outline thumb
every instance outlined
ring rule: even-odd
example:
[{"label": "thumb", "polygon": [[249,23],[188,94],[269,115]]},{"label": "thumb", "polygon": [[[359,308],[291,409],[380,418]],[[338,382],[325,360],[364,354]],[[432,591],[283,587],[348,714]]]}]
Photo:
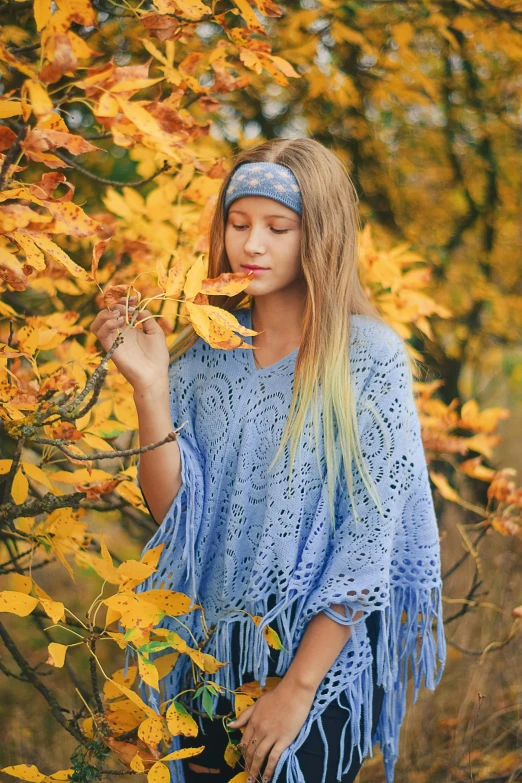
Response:
[{"label": "thumb", "polygon": [[234,728],[239,728],[245,725],[248,721],[255,705],[251,705],[243,711],[239,717],[234,720],[230,721],[228,725]]},{"label": "thumb", "polygon": [[142,310],[137,314],[135,324],[142,323],[144,333],[149,334],[164,333],[162,327],[157,323],[157,319],[149,310]]}]

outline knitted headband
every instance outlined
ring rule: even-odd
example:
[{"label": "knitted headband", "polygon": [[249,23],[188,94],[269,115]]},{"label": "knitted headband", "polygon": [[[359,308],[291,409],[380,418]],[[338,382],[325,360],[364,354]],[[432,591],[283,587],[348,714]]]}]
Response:
[{"label": "knitted headband", "polygon": [[263,196],[275,200],[288,207],[300,215],[302,214],[302,203],[299,185],[295,176],[289,168],[279,164],[267,162],[241,164],[234,173],[227,187],[225,195],[225,212],[227,216],[229,207],[235,200],[247,196]]}]

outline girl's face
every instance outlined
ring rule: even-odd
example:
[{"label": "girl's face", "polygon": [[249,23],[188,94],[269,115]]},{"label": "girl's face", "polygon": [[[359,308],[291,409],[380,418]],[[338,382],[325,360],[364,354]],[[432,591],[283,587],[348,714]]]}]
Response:
[{"label": "girl's face", "polygon": [[235,200],[230,207],[225,229],[225,249],[233,272],[248,272],[251,264],[264,269],[256,272],[245,292],[254,295],[272,293],[292,286],[297,283],[302,284],[300,255],[301,237],[301,218],[296,212],[272,199],[258,196],[248,196]]}]

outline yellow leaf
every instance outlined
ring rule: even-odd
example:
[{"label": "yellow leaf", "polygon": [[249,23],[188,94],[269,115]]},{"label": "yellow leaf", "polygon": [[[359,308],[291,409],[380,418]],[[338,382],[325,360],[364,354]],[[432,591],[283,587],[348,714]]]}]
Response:
[{"label": "yellow leaf", "polygon": [[94,733],[93,718],[89,717],[84,719],[81,724],[83,732],[86,736],[90,738],[94,738]]},{"label": "yellow leaf", "polygon": [[[45,206],[51,213],[55,219],[54,233],[65,233],[71,236],[82,237],[88,237],[94,235],[100,227],[99,223],[91,218],[77,205],[72,202],[56,202],[46,201]],[[83,268],[82,271],[87,274]]]},{"label": "yellow leaf", "polygon": [[114,451],[114,447],[102,438],[97,435],[87,432],[83,432],[83,439],[90,447],[96,451],[100,451],[109,452]]},{"label": "yellow leaf", "polygon": [[67,650],[67,645],[60,644],[52,642],[48,646],[49,657],[46,662],[47,663],[58,668],[63,668],[65,661],[65,657]]},{"label": "yellow leaf", "polygon": [[53,487],[48,475],[39,467],[31,463],[24,462],[23,465],[24,471],[29,477],[45,486],[50,490],[53,491]]},{"label": "yellow leaf", "polygon": [[233,768],[237,764],[241,757],[241,753],[238,747],[233,743],[229,741],[226,747],[224,755],[224,759],[229,766]]},{"label": "yellow leaf", "polygon": [[238,8],[242,17],[245,21],[248,28],[264,33],[265,31],[263,25],[259,21],[252,7],[248,4],[247,0],[234,0],[235,4]]},{"label": "yellow leaf", "polygon": [[30,237],[24,231],[13,231],[10,236],[16,243],[25,255],[26,264],[28,264],[38,271],[43,271],[45,268],[45,258],[42,252]]},{"label": "yellow leaf", "polygon": [[67,37],[70,43],[73,52],[76,57],[80,59],[85,58],[89,58],[98,54],[100,54],[89,47],[85,40],[70,30],[67,30]]},{"label": "yellow leaf", "polygon": [[19,101],[12,101],[4,99],[0,101],[0,119],[4,119],[22,114],[22,103]]},{"label": "yellow leaf", "polygon": [[167,766],[160,762],[156,762],[148,771],[147,776],[148,783],[170,783],[170,772]]},{"label": "yellow leaf", "polygon": [[16,573],[12,573],[11,577],[15,591],[20,593],[29,594],[32,588],[33,582],[32,578]]},{"label": "yellow leaf", "polygon": [[155,140],[170,145],[172,142],[172,136],[163,131],[158,121],[142,106],[137,102],[133,102],[117,97],[117,99],[121,109],[125,115],[139,130],[153,138]]},{"label": "yellow leaf", "polygon": [[79,468],[73,472],[63,471],[57,471],[49,474],[53,481],[68,484],[81,484],[95,482],[101,482],[112,479],[113,475],[103,470],[95,468],[91,470],[91,474],[86,468]]},{"label": "yellow leaf", "polygon": [[39,341],[39,332],[33,326],[25,325],[20,328],[18,335],[20,350],[31,356],[34,355],[38,347]]},{"label": "yellow leaf", "polygon": [[63,770],[59,770],[46,777],[46,783],[52,783],[55,781],[68,781],[71,777],[74,771],[73,769],[65,769]]},{"label": "yellow leaf", "polygon": [[157,746],[163,738],[164,728],[164,719],[159,717],[155,718],[149,716],[144,722],[140,724],[138,731],[138,736],[148,745]]},{"label": "yellow leaf", "polygon": [[139,78],[122,80],[117,82],[113,85],[110,88],[111,93],[132,92],[140,90],[153,85],[163,80],[165,78],[163,77],[149,79],[145,78]]},{"label": "yellow leaf", "polygon": [[48,616],[52,619],[54,623],[65,622],[65,608],[63,603],[58,601],[54,601],[50,599],[40,599],[41,604],[44,610]]},{"label": "yellow leaf", "polygon": [[9,766],[2,769],[0,771],[24,781],[29,781],[29,783],[42,783],[45,777],[38,769],[35,765],[31,765],[21,764],[22,765]]},{"label": "yellow leaf", "polygon": [[155,4],[161,14],[180,14],[195,21],[199,20],[204,16],[211,13],[211,9],[203,4],[200,0],[155,0]]},{"label": "yellow leaf", "polygon": [[249,773],[246,771],[242,772],[241,772],[233,777],[229,782],[230,783],[246,783],[248,776]]},{"label": "yellow leaf", "polygon": [[134,771],[138,773],[143,773],[145,770],[145,766],[143,761],[139,754],[139,750],[131,761],[130,764],[130,768]]},{"label": "yellow leaf", "polygon": [[44,87],[38,82],[30,80],[26,80],[24,86],[29,94],[29,98],[33,112],[37,118],[44,117],[54,110],[54,106],[52,101]]},{"label": "yellow leaf", "polygon": [[27,479],[20,468],[17,472],[12,485],[12,497],[16,504],[21,504],[25,502],[28,496],[29,488]]},{"label": "yellow leaf", "polygon": [[157,669],[151,661],[146,658],[143,654],[139,654],[138,657],[139,670],[142,680],[148,685],[158,691],[159,691],[159,674]]},{"label": "yellow leaf", "polygon": [[193,604],[192,599],[184,593],[167,590],[156,589],[145,591],[140,593],[140,597],[145,601],[161,608],[164,613],[170,616],[178,616],[201,607],[197,604]]},{"label": "yellow leaf", "polygon": [[169,674],[176,663],[179,657],[180,652],[173,652],[156,658],[154,661],[154,665],[155,665],[158,671],[158,675],[160,680]]},{"label": "yellow leaf", "polygon": [[183,748],[179,750],[173,752],[162,758],[161,761],[167,761],[185,758],[200,754],[205,748],[205,746],[198,747]]},{"label": "yellow leaf", "polygon": [[234,700],[235,714],[237,719],[249,706],[255,703],[255,700],[249,696],[245,694],[239,693],[234,693]]},{"label": "yellow leaf", "polygon": [[117,570],[117,575],[121,583],[129,587],[131,581],[133,586],[140,584],[154,572],[155,568],[141,561],[129,560],[121,563]]},{"label": "yellow leaf", "polygon": [[237,332],[243,335],[249,335],[256,334],[255,330],[252,330],[242,326],[237,320],[235,316],[231,313],[215,306],[211,305],[198,305],[209,318],[209,319],[214,321],[234,332]]},{"label": "yellow leaf", "polygon": [[196,722],[183,706],[178,702],[173,701],[166,712],[167,725],[170,732],[173,736],[181,735],[188,736],[197,736],[198,732],[198,726]]},{"label": "yellow leaf", "polygon": [[108,549],[104,539],[102,538],[100,542],[100,548],[102,557],[106,567],[107,571],[113,577],[109,581],[112,583],[118,583],[117,570],[113,564],[112,557]]},{"label": "yellow leaf", "polygon": [[0,461],[0,475],[3,475],[9,472],[10,469],[12,464],[12,460],[8,459],[3,459],[1,460]]},{"label": "yellow leaf", "polygon": [[450,486],[444,475],[431,470],[429,475],[442,496],[444,498],[453,502],[460,504],[463,500],[456,490]]},{"label": "yellow leaf", "polygon": [[135,483],[130,481],[121,482],[114,491],[136,508],[137,508],[146,512],[147,510],[143,503],[143,499],[139,489]]},{"label": "yellow leaf", "polygon": [[40,232],[28,232],[29,236],[33,239],[36,245],[62,265],[75,277],[85,282],[94,283],[93,278],[81,267],[72,260],[60,247],[50,240],[48,236]]},{"label": "yellow leaf", "polygon": [[[116,687],[132,702],[139,707],[150,717],[156,717],[159,715],[151,708],[134,692],[128,688],[124,684],[115,683]],[[196,726],[197,729],[197,723]]]},{"label": "yellow leaf", "polygon": [[414,28],[408,21],[404,21],[392,26],[391,29],[393,37],[399,47],[407,46],[413,38],[414,32]]},{"label": "yellow leaf", "polygon": [[190,302],[185,302],[185,306],[189,315],[191,323],[194,329],[206,342],[210,342],[210,318],[200,305],[197,305]]},{"label": "yellow leaf", "polygon": [[106,681],[103,688],[104,696],[107,699],[112,699],[121,697],[121,691],[114,684],[115,681],[128,687],[131,687],[135,680],[138,671],[137,666],[129,666],[126,675],[124,669],[121,669],[114,672],[111,680]]},{"label": "yellow leaf", "polygon": [[161,544],[157,546],[148,550],[143,556],[141,560],[142,563],[145,563],[153,568],[157,568],[161,554],[164,548],[165,544]]}]

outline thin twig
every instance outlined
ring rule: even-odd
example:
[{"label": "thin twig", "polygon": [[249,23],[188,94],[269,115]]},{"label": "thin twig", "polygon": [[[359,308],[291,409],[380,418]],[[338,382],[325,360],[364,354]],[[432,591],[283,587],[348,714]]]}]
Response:
[{"label": "thin twig", "polygon": [[47,445],[52,445],[59,449],[69,457],[75,460],[89,461],[118,458],[123,457],[137,455],[156,448],[169,442],[176,440],[178,436],[178,431],[171,431],[164,439],[159,442],[143,447],[137,447],[133,449],[125,449],[112,452],[98,452],[88,455],[78,455],[66,449],[64,445],[65,439],[60,439],[56,440],[44,438],[34,438],[32,442]]},{"label": "thin twig", "polygon": [[52,152],[63,161],[73,168],[94,181],[100,184],[116,187],[125,187],[138,188],[152,181],[161,174],[169,170],[171,166],[167,161],[164,161],[163,166],[149,177],[132,182],[127,182],[109,179],[95,174],[78,163],[73,159],[56,149]]}]

